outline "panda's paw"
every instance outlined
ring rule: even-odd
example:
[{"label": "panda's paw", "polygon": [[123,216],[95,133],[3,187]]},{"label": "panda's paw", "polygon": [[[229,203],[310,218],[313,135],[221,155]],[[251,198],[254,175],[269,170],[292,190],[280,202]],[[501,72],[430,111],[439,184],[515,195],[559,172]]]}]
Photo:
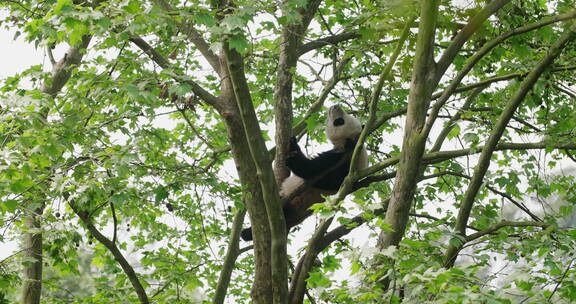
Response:
[{"label": "panda's paw", "polygon": [[292,136],[290,140],[288,154],[289,156],[297,154],[300,150],[299,146],[298,145],[297,140],[295,136]]}]

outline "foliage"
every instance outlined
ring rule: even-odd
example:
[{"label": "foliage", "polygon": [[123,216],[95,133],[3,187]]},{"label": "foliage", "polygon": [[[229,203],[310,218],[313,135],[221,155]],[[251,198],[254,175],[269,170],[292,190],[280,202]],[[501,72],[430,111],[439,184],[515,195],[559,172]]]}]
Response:
[{"label": "foliage", "polygon": [[[118,247],[135,270],[149,298],[156,303],[202,303],[214,298],[235,214],[247,206],[246,187],[239,180],[230,137],[232,133],[221,110],[200,94],[197,85],[218,98],[226,90],[221,74],[214,70],[209,56],[218,56],[226,45],[243,56],[244,70],[258,120],[269,148],[273,146],[276,71],[284,30],[306,18],[302,12],[314,1],[238,1],[222,10],[218,1],[123,1],[22,0],[2,2],[1,26],[58,61],[69,46],[79,46],[86,37],[92,38],[81,64],[66,68],[72,73],[63,89],[54,97],[42,90],[53,81],[50,64],[32,65],[0,82],[0,212],[1,242],[14,244],[21,234],[42,232],[44,257],[43,303],[134,303],[140,301],[120,263],[88,229],[83,215]],[[428,153],[443,128],[450,128],[439,155],[425,154],[426,165],[414,198],[407,232],[398,247],[380,248],[377,243],[379,232],[388,229],[382,210],[393,189],[393,174],[399,154],[416,48],[417,26],[413,26],[379,100],[376,115],[378,123],[366,141],[374,171],[357,182],[364,185],[338,207],[337,224],[355,230],[319,253],[319,260],[306,281],[311,303],[373,303],[385,300],[394,303],[516,303],[570,302],[576,300],[576,186],[574,166],[576,154],[576,105],[575,80],[576,44],[572,40],[530,91],[508,125],[500,143],[536,143],[499,149],[494,155],[473,208],[466,239],[454,232],[456,218],[480,151],[507,102],[547,50],[574,21],[573,1],[517,1],[507,4],[485,22],[458,53],[434,93],[441,93],[486,43],[513,29],[572,12],[571,16],[501,41],[473,67],[457,90],[441,110],[427,143]],[[293,68],[292,103],[295,125],[304,120],[306,149],[313,154],[326,139],[323,134],[324,111],[309,111],[314,103],[339,103],[366,121],[375,84],[395,49],[405,24],[418,17],[420,1],[322,1],[297,51],[301,61]],[[485,1],[443,1],[440,7],[433,55],[438,59],[468,20],[486,6]],[[233,303],[249,303],[255,262],[248,244],[242,244],[226,297]],[[20,269],[31,263],[17,254],[0,262],[0,303],[17,300],[22,280]],[[291,259],[295,264],[302,254],[313,229],[310,221],[292,239]],[[41,231],[25,225],[24,216],[44,204]],[[444,254],[449,246],[464,246],[454,267],[444,268]],[[468,239],[504,221],[529,222],[535,225],[507,225],[473,239]],[[144,38],[169,65],[165,67],[151,51],[143,50],[136,38]],[[327,37],[346,38],[315,44]],[[208,49],[198,45],[198,36],[207,43]],[[350,219],[360,214],[361,224]],[[469,96],[472,104],[462,108]]]}]

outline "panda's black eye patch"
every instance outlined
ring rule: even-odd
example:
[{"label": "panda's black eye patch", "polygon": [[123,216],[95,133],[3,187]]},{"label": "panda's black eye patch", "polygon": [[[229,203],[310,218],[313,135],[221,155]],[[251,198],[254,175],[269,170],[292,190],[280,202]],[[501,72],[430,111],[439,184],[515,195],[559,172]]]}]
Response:
[{"label": "panda's black eye patch", "polygon": [[334,119],[333,125],[335,126],[339,126],[344,125],[345,122],[343,118],[339,118],[335,120]]}]

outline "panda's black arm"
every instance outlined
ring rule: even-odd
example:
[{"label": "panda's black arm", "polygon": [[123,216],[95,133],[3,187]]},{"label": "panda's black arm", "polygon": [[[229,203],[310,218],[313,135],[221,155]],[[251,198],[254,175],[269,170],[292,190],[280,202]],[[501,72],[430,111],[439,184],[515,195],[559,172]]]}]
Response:
[{"label": "panda's black arm", "polygon": [[287,158],[286,164],[291,171],[298,176],[304,179],[310,179],[328,172],[328,170],[333,169],[340,163],[340,160],[347,154],[344,152],[336,152],[331,150],[322,153],[311,159],[309,159],[302,154],[301,153]]},{"label": "panda's black arm", "polygon": [[322,153],[311,159],[307,158],[302,152],[294,138],[290,141],[290,150],[286,162],[286,164],[291,171],[298,176],[304,179],[310,179],[325,173],[339,164],[341,159],[347,155],[347,151],[337,152],[339,151],[330,150]]}]

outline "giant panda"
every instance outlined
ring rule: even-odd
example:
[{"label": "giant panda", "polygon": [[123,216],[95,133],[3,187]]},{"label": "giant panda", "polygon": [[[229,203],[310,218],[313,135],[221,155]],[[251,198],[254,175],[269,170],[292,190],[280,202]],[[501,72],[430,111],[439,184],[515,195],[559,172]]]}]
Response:
[{"label": "giant panda", "polygon": [[[287,231],[299,224],[313,212],[308,209],[314,204],[324,202],[323,196],[335,194],[343,182],[349,171],[352,153],[356,142],[362,130],[362,125],[357,118],[347,113],[337,104],[328,109],[326,125],[326,136],[333,145],[332,149],[321,153],[311,158],[306,157],[302,152],[295,138],[291,139],[289,150],[286,161],[286,165],[293,173],[282,184],[280,190],[280,198],[290,197],[303,183],[312,182],[302,193],[298,194],[283,206],[284,215],[286,222]],[[366,148],[362,147],[359,163],[359,169],[366,168],[368,164]],[[252,228],[246,228],[241,233],[242,239],[246,241],[252,240]]]}]

